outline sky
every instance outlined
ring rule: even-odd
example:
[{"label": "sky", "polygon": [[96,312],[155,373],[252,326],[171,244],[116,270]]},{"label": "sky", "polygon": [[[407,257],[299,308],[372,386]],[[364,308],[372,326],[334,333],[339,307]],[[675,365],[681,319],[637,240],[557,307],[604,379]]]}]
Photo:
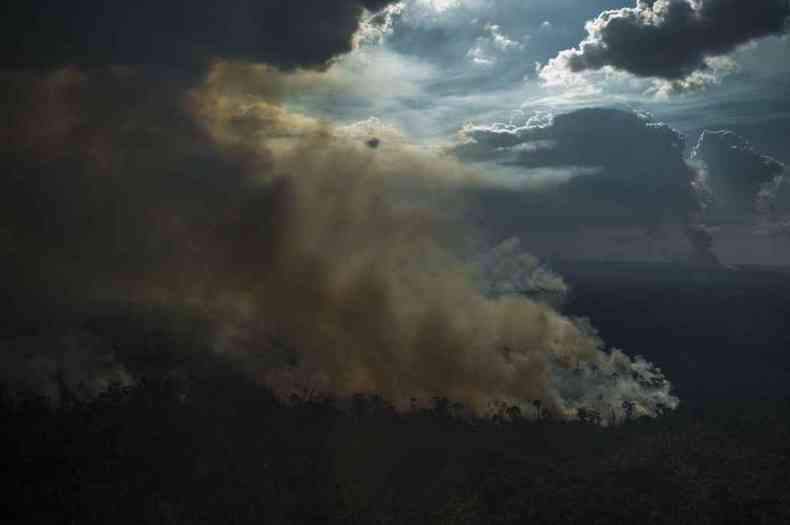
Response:
[{"label": "sky", "polygon": [[[726,1],[681,2],[464,0],[450,1],[406,0],[364,20],[355,50],[333,62],[327,74],[333,81],[287,98],[290,107],[349,124],[381,125],[398,131],[404,140],[451,154],[480,167],[507,188],[501,195],[486,191],[483,212],[495,238],[519,237],[544,257],[651,260],[708,260],[713,256],[728,264],[788,264],[790,255],[784,233],[790,205],[782,169],[740,174],[704,170],[705,160],[723,167],[766,156],[784,164],[790,161],[789,134],[790,39],[786,38],[786,5],[780,1],[751,2],[749,7]],[[556,116],[593,108],[640,114],[647,129],[658,123],[678,133],[678,152],[664,153],[659,132],[630,147],[639,124],[632,122],[629,130],[616,115],[582,144],[562,144],[549,126],[539,141],[529,139],[531,127],[544,125]],[[740,142],[739,155],[714,146],[702,149],[720,152],[715,160],[693,153],[705,131],[733,131]],[[752,178],[759,180],[737,197],[716,181]],[[588,120],[581,113],[573,125],[584,136]],[[678,180],[656,193],[656,185],[674,177]],[[752,203],[746,207],[724,202],[742,199]],[[534,220],[526,227],[526,220],[534,217],[543,225],[536,233]],[[705,147],[720,135],[707,133]],[[563,200],[572,210],[553,203],[535,204]],[[548,159],[545,149],[555,151],[556,158]],[[740,157],[722,160],[728,154]]]},{"label": "sky", "polygon": [[[733,49],[713,50],[704,59],[714,59],[713,65],[692,64],[681,78],[662,77],[663,72],[632,72],[624,67],[608,67],[572,72],[561,67],[563,52],[577,48],[588,35],[585,25],[606,11],[633,8],[634,2],[612,0],[580,1],[463,0],[456,2],[435,2],[411,0],[393,6],[382,26],[366,28],[367,44],[339,60],[333,69],[342,78],[354,78],[354,88],[323,94],[328,98],[316,100],[314,107],[338,118],[349,119],[374,114],[394,121],[413,137],[449,137],[467,121],[483,124],[497,118],[527,117],[539,111],[561,111],[578,107],[615,105],[644,109],[688,133],[701,127],[733,125],[733,121],[784,121],[781,109],[785,101],[783,85],[788,76],[787,41],[777,27],[767,27],[753,38],[733,36]],[[747,100],[755,104],[747,109],[738,106]],[[755,2],[761,8],[773,2]],[[662,51],[673,54],[678,51],[669,49]],[[781,154],[782,147],[771,153]]]},{"label": "sky", "polygon": [[[319,118],[357,132],[389,133],[395,141],[454,157],[481,170],[497,187],[483,191],[479,208],[493,244],[516,236],[542,257],[563,259],[706,260],[714,256],[729,264],[790,264],[789,192],[782,169],[767,168],[763,173],[726,174],[724,168],[767,155],[784,165],[790,162],[790,120],[787,6],[780,0],[761,0],[745,6],[730,0],[633,1],[629,0],[425,0],[337,2],[238,2],[226,10],[176,2],[164,6],[148,1],[135,8],[103,7],[101,1],[83,0],[71,7],[36,1],[15,9],[18,18],[8,16],[2,63],[12,67],[95,67],[103,64],[168,69],[168,74],[188,84],[213,60],[240,60],[273,65],[284,71],[321,70],[321,81],[306,82],[282,95],[282,103],[292,111]],[[628,129],[617,115],[596,130],[593,144],[583,137],[589,120],[584,114],[569,117],[582,134],[581,143],[549,125],[556,116],[588,109],[603,109],[641,115],[646,130],[659,123],[678,133],[676,152],[665,153],[662,133],[640,133],[637,121]],[[709,145],[721,136],[704,131],[733,131],[738,137],[740,159],[725,159],[727,148],[705,146],[704,151],[718,151],[716,160],[694,152],[703,136]],[[755,178],[758,183],[738,185],[738,192],[715,181]],[[632,147],[623,145],[636,135],[645,136]],[[16,38],[28,23],[36,29]],[[529,138],[545,125],[539,140]],[[711,237],[701,244],[693,239],[701,235]],[[723,167],[713,173],[705,162]]]},{"label": "sky", "polygon": [[[75,313],[110,303],[162,308],[175,319],[199,319],[207,325],[212,348],[244,362],[246,371],[276,390],[299,384],[343,394],[377,391],[392,399],[446,395],[480,411],[497,398],[521,405],[540,398],[556,414],[573,417],[582,406],[621,411],[623,400],[636,400],[640,413],[652,415],[677,405],[669,383],[649,362],[608,348],[588,322],[566,318],[548,302],[513,296],[513,290],[562,296],[567,287],[543,260],[657,261],[701,265],[790,264],[790,179],[785,182],[789,124],[788,6],[785,0],[401,0],[241,0],[221,5],[207,0],[111,4],[98,0],[63,2],[36,0],[10,6],[0,24],[0,104],[6,123],[0,140],[5,175],[0,181],[1,271],[17,308]],[[298,365],[284,365],[272,341],[284,341],[299,353]],[[47,378],[53,357],[14,364]]]}]

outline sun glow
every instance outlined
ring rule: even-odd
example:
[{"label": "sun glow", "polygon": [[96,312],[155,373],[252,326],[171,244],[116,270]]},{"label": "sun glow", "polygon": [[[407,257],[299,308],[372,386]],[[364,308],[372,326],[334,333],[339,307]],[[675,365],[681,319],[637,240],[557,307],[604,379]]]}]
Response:
[{"label": "sun glow", "polygon": [[437,12],[441,12],[456,6],[460,5],[460,0],[421,0],[421,3],[431,7]]}]

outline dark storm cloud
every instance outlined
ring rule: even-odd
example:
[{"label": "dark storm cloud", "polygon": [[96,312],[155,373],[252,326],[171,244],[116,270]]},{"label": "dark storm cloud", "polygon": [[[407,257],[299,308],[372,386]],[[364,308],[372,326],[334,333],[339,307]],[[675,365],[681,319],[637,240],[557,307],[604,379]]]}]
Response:
[{"label": "dark storm cloud", "polygon": [[455,154],[466,160],[496,163],[506,168],[512,177],[524,176],[521,191],[489,191],[481,193],[483,216],[493,223],[492,229],[521,237],[528,248],[538,254],[559,257],[620,257],[624,250],[632,257],[654,257],[657,244],[671,257],[708,264],[717,262],[707,230],[698,224],[701,207],[692,184],[698,173],[684,158],[685,138],[680,133],[666,125],[634,112],[614,109],[595,108],[575,111],[550,118],[544,116],[534,117],[524,126],[501,125],[469,127],[462,132],[465,141],[455,147]]},{"label": "dark storm cloud", "polygon": [[780,162],[769,156],[761,154],[744,138],[731,131],[723,130],[716,131],[704,130],[692,153],[692,160],[700,162],[704,167],[703,191],[710,196],[711,213],[723,213],[741,215],[750,215],[758,211],[769,211],[776,199],[776,194],[782,184],[780,179],[786,167]]},{"label": "dark storm cloud", "polygon": [[707,68],[706,59],[731,52],[738,46],[759,38],[783,33],[786,29],[790,6],[786,0],[638,0],[635,7],[605,11],[587,25],[588,36],[577,48],[563,51],[553,62],[574,72],[598,69],[609,66],[643,77],[655,77],[677,81]]},{"label": "dark storm cloud", "polygon": [[577,226],[582,224],[635,225],[652,229],[664,223],[681,224],[698,208],[691,187],[692,170],[683,160],[684,137],[669,127],[632,112],[610,109],[585,109],[556,116],[551,121],[533,122],[522,127],[504,126],[474,127],[463,131],[468,141],[455,147],[456,154],[468,160],[492,160],[533,173],[555,173],[557,182],[552,185],[550,174],[542,187],[522,191],[519,213],[524,223],[530,222],[526,217],[542,218],[547,228]]},{"label": "dark storm cloud", "polygon": [[335,56],[350,51],[354,34],[364,9],[379,10],[392,0],[239,0],[228,2],[212,2],[205,0],[142,0],[134,2],[107,2],[103,0],[78,0],[67,2],[48,0],[12,1],[4,10],[0,27],[0,65],[8,68],[69,65],[89,66],[106,65],[165,65],[191,68],[202,66],[213,58],[220,58],[263,62],[283,68],[320,67]]}]

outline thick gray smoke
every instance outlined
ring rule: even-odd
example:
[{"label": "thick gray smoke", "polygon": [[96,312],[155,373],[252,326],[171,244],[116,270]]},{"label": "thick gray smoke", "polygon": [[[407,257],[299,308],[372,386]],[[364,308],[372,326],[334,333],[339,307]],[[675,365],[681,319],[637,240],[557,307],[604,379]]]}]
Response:
[{"label": "thick gray smoke", "polygon": [[549,63],[550,69],[564,69],[574,72],[599,69],[608,66],[642,77],[653,77],[671,80],[681,80],[697,72],[707,70],[709,58],[727,54],[738,46],[763,37],[781,34],[786,31],[790,7],[786,0],[637,0],[635,7],[605,11],[586,25],[588,36],[577,48],[563,51]]},{"label": "thick gray smoke", "polygon": [[561,304],[569,290],[568,286],[560,275],[554,273],[549,269],[536,257],[524,251],[518,238],[509,238],[475,258],[474,262],[479,268],[481,287],[484,293],[491,295],[516,294],[526,294],[534,298],[547,300]]},{"label": "thick gray smoke", "polygon": [[[2,181],[4,235],[13,241],[14,259],[3,268],[9,288],[20,302],[35,297],[43,304],[127,303],[156,306],[177,316],[203,318],[211,328],[214,350],[237,360],[250,373],[282,394],[302,386],[343,396],[358,392],[377,392],[394,401],[441,396],[460,401],[482,413],[494,400],[523,405],[539,399],[553,413],[570,417],[589,402],[585,384],[612,402],[608,409],[621,414],[623,398],[636,404],[639,413],[652,415],[677,403],[666,380],[641,361],[606,352],[600,339],[583,326],[538,303],[516,295],[492,299],[481,292],[475,276],[480,274],[462,254],[467,231],[462,214],[469,189],[480,182],[459,163],[385,141],[374,149],[327,124],[283,109],[278,94],[321,80],[315,73],[281,74],[267,67],[217,62],[201,83],[187,90],[176,77],[120,68],[91,71],[64,69],[48,74],[7,74],[3,84],[14,107],[3,108],[13,123],[2,144],[7,171]],[[608,374],[612,361],[635,377],[646,374],[654,380],[623,384],[622,374]],[[278,347],[287,347],[295,358],[279,359]],[[565,371],[578,370],[569,391]]]},{"label": "thick gray smoke", "polygon": [[74,331],[68,333],[19,337],[9,341],[0,341],[0,355],[3,361],[0,370],[0,382],[13,400],[23,400],[32,394],[43,398],[56,405],[67,404],[92,399],[112,386],[127,386],[133,383],[133,377],[119,360],[109,345],[95,334]]}]

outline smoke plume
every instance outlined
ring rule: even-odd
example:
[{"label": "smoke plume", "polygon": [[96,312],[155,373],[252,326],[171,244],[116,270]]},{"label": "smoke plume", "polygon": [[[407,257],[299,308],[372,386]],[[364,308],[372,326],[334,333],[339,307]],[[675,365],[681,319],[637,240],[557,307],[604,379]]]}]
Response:
[{"label": "smoke plume", "polygon": [[560,302],[564,299],[570,289],[561,276],[554,273],[540,262],[538,258],[524,251],[521,247],[521,241],[517,238],[509,238],[484,253],[475,260],[482,282],[482,290],[486,293],[495,295],[516,293],[529,295],[536,298],[552,298]]},{"label": "smoke plume", "polygon": [[[323,122],[285,110],[278,95],[318,80],[314,73],[281,74],[268,67],[216,62],[200,84],[187,88],[177,78],[120,68],[94,70],[62,69],[52,73],[8,74],[4,81],[13,126],[4,136],[4,155],[11,160],[2,183],[4,235],[13,240],[14,262],[3,270],[19,303],[37,298],[38,304],[109,304],[116,302],[150,305],[208,321],[215,350],[241,362],[257,379],[284,393],[299,386],[344,396],[359,392],[377,392],[396,402],[443,395],[483,412],[495,400],[522,405],[538,399],[552,412],[572,417],[580,406],[598,403],[601,410],[621,410],[622,401],[634,401],[642,413],[651,414],[676,404],[667,381],[650,365],[604,351],[603,342],[580,323],[563,317],[548,306],[514,295],[490,299],[478,289],[475,269],[462,255],[469,233],[462,223],[465,189],[480,182],[459,163],[385,141],[374,149]],[[612,359],[632,377],[654,378],[626,385],[613,369]],[[291,349],[295,359],[277,359],[277,345]],[[609,393],[590,399],[584,384]],[[574,370],[574,389],[567,388],[566,372]]]}]

